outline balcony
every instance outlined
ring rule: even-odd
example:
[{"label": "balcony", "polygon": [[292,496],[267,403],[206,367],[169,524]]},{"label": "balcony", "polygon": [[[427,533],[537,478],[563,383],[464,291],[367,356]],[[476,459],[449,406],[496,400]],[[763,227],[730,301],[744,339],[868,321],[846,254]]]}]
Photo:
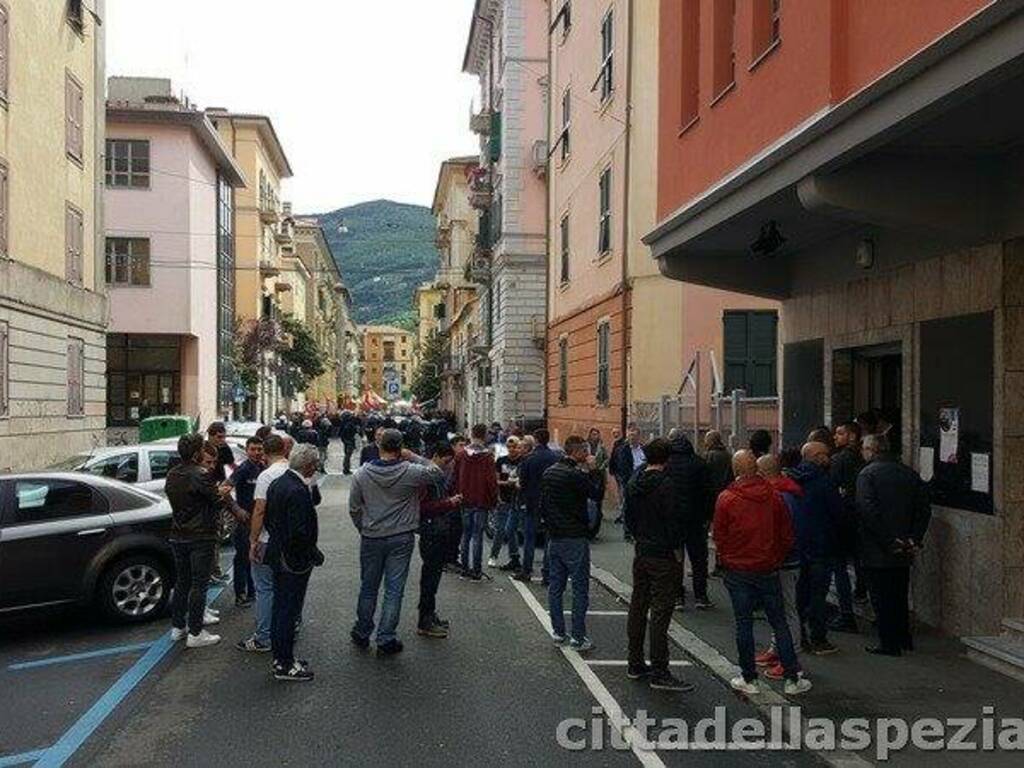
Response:
[{"label": "balcony", "polygon": [[491,111],[484,109],[479,112],[470,114],[470,130],[477,135],[484,136],[490,135],[492,119]]},{"label": "balcony", "polygon": [[490,251],[475,253],[472,259],[467,262],[464,272],[464,277],[467,282],[481,284],[489,284],[491,280],[491,264]]},{"label": "balcony", "polygon": [[289,220],[284,220],[279,224],[274,233],[275,241],[280,245],[290,245],[293,243],[294,233],[293,226]]},{"label": "balcony", "polygon": [[261,222],[265,224],[276,224],[279,219],[279,212],[276,206],[270,199],[262,199],[259,205],[259,214]]},{"label": "balcony", "polygon": [[494,190],[489,180],[482,180],[475,183],[470,187],[469,200],[471,207],[477,210],[487,210],[492,206]]},{"label": "balcony", "polygon": [[272,259],[261,259],[259,265],[260,276],[265,278],[278,276],[280,273],[280,268]]}]

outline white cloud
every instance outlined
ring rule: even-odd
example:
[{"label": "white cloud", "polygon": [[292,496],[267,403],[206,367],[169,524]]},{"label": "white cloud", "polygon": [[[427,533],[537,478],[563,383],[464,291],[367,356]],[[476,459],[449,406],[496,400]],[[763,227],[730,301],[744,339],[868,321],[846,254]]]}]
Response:
[{"label": "white cloud", "polygon": [[168,76],[195,104],[268,114],[272,119],[296,174],[284,191],[299,212],[316,212],[379,197],[429,205],[439,164],[448,156],[474,153],[477,144],[468,130],[468,113],[476,88],[473,78],[460,71],[474,0],[220,0],[108,0],[106,16],[108,75]]}]

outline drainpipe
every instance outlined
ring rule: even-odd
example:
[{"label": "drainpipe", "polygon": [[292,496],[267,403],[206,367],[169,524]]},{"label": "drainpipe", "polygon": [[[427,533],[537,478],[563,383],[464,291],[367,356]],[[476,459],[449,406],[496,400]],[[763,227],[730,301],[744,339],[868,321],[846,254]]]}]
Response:
[{"label": "drainpipe", "polygon": [[549,351],[548,335],[550,330],[548,325],[551,297],[551,259],[552,191],[551,187],[552,173],[552,150],[551,143],[553,76],[552,38],[551,23],[549,16],[547,54],[547,104],[545,134],[549,144],[546,161],[545,182],[546,201],[545,210],[545,236],[546,234],[544,267],[545,287],[544,321],[545,327],[545,340],[540,374],[541,386],[542,417],[546,427],[548,419],[547,388],[547,358]]},{"label": "drainpipe", "polygon": [[620,421],[621,434],[625,435],[629,409],[628,398],[629,372],[628,366],[631,337],[631,320],[626,311],[626,303],[629,292],[629,256],[631,244],[630,233],[630,213],[629,209],[630,197],[632,102],[633,31],[634,23],[634,0],[627,0],[627,23],[625,103],[625,135],[623,213],[623,243],[621,273],[623,317],[622,362],[622,401]]}]

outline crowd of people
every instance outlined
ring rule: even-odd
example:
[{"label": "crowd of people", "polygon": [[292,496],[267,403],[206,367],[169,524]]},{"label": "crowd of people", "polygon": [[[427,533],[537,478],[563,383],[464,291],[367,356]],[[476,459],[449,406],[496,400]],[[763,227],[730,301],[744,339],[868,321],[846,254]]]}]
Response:
[{"label": "crowd of people", "polygon": [[[730,452],[718,432],[706,432],[699,453],[681,429],[646,441],[635,423],[605,446],[599,429],[568,437],[561,448],[552,447],[548,431],[473,425],[468,437],[450,434],[446,420],[367,418],[343,412],[316,422],[307,418],[263,428],[246,443],[246,459],[228,475],[222,423],[211,424],[206,437],[186,434],[178,442],[182,462],[168,474],[167,492],[173,511],[172,543],[177,569],[171,633],[195,649],[221,640],[207,628],[220,620],[206,604],[206,589],[215,567],[220,520],[229,513],[236,519],[233,581],[237,606],[255,605],[254,630],[236,643],[240,651],[272,654],[272,674],[279,680],[311,681],[314,672],[293,653],[311,572],[325,560],[318,546],[318,471],[324,460],[323,434],[342,440],[348,475],[359,436],[365,439],[349,492],[348,511],[359,536],[360,587],[350,641],[385,657],[404,650],[398,631],[405,588],[418,535],[421,564],[417,633],[426,638],[448,638],[451,624],[438,613],[438,591],[445,571],[477,584],[488,578],[484,565],[530,584],[540,532],[545,538],[540,575],[547,594],[553,641],[585,654],[596,647],[587,634],[591,541],[600,534],[609,478],[618,489],[616,522],[634,548],[632,598],[627,621],[628,677],[662,690],[687,691],[693,686],[670,672],[667,635],[672,613],[687,605],[686,564],[688,559],[694,609],[713,609],[708,577],[721,576],[732,605],[741,673],[731,684],[748,695],[759,691],[759,675],[784,681],[786,694],[797,695],[812,687],[800,666],[799,653],[827,656],[837,652],[828,632],[859,632],[854,604],[871,597],[880,639],[867,651],[896,657],[913,648],[907,603],[910,567],[927,531],[931,506],[920,478],[894,456],[883,422],[869,414],[856,421],[813,430],[802,447],[773,452],[771,433],[755,430],[745,448]],[[772,628],[771,644],[757,651],[753,618],[761,611]],[[830,618],[826,599],[834,583],[840,611]],[[562,607],[571,582],[572,608],[568,627]],[[714,543],[715,569],[709,574],[709,539]],[[485,528],[492,534],[485,561]]]}]

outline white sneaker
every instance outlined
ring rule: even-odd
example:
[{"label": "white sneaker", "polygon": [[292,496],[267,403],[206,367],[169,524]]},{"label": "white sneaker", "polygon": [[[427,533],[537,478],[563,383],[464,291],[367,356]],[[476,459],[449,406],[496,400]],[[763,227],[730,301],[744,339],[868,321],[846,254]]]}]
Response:
[{"label": "white sneaker", "polygon": [[203,621],[203,625],[206,626],[218,624],[220,621],[219,615],[208,609],[204,614]]},{"label": "white sneaker", "polygon": [[806,678],[801,676],[796,681],[786,680],[784,687],[784,693],[787,695],[798,695],[809,691],[812,687],[811,681]]},{"label": "white sneaker", "polygon": [[187,632],[186,628],[178,628],[172,627],[170,634],[172,641],[176,642],[182,639],[186,636]]},{"label": "white sneaker", "polygon": [[492,568],[498,567],[499,565],[498,558],[490,557],[487,561],[487,567]]},{"label": "white sneaker", "polygon": [[188,648],[197,648],[209,646],[219,643],[222,638],[218,635],[212,634],[204,629],[197,635],[189,634],[186,643]]},{"label": "white sneaker", "polygon": [[760,682],[756,680],[751,682],[746,681],[741,675],[732,679],[730,682],[731,687],[736,691],[751,696],[761,694]]}]

